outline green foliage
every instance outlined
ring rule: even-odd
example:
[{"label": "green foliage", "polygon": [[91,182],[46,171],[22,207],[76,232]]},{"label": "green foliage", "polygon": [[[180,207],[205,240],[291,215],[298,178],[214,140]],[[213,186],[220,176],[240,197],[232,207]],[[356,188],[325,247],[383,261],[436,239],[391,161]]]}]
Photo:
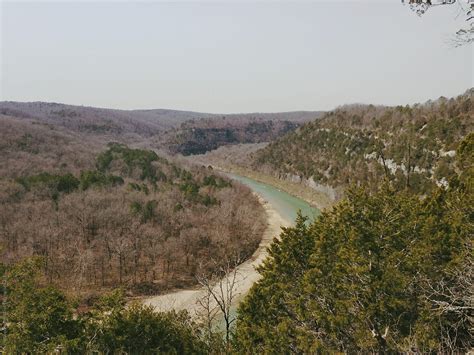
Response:
[{"label": "green foliage", "polygon": [[[447,299],[432,293],[432,289],[447,282],[453,283],[453,271],[461,267],[469,252],[469,241],[472,236],[473,197],[465,189],[448,191],[440,190],[424,200],[407,193],[398,193],[385,186],[373,195],[359,189],[351,191],[346,199],[307,227],[299,217],[295,227],[283,230],[280,241],[275,241],[270,250],[269,258],[259,270],[263,277],[253,288],[239,310],[236,340],[240,349],[252,349],[253,353],[376,352],[402,352],[416,350],[422,352],[466,351],[469,347],[469,322],[466,313],[441,312],[434,306]],[[455,339],[454,344],[446,339]]]},{"label": "green foliage", "polygon": [[195,202],[201,203],[207,206],[218,204],[218,200],[214,197],[208,194],[200,194],[199,191],[200,187],[196,182],[192,180],[188,180],[180,185],[180,189],[184,194],[185,198],[190,201]]},{"label": "green foliage", "polygon": [[0,350],[8,354],[21,353],[51,353],[55,352],[72,353],[100,352],[106,354],[122,353],[131,354],[206,354],[207,344],[201,339],[202,333],[186,312],[177,313],[173,312],[165,313],[154,312],[153,307],[134,304],[127,307],[123,290],[116,290],[101,297],[86,314],[78,314],[64,295],[58,290],[52,287],[43,287],[38,279],[38,271],[41,264],[41,260],[29,259],[8,269],[5,276],[6,286],[4,302],[5,312],[1,323],[5,333],[1,340]]},{"label": "green foliage", "polygon": [[245,300],[239,305],[236,341],[236,349],[249,349],[251,353],[289,353],[292,345],[292,339],[298,336],[298,327],[295,327],[291,320],[287,305],[289,295],[294,295],[300,292],[302,285],[302,275],[308,268],[309,258],[314,246],[314,239],[308,232],[305,218],[298,214],[295,226],[283,229],[279,239],[275,238],[269,250],[269,256],[258,270],[264,277],[253,286]]},{"label": "green foliage", "polygon": [[94,349],[106,353],[115,353],[124,352],[130,354],[154,354],[158,353],[169,354],[204,354],[206,346],[199,337],[200,333],[196,326],[190,319],[187,313],[159,313],[154,311],[153,307],[133,303],[130,307],[118,309],[113,307],[105,319],[102,312],[95,323],[96,327],[92,333],[98,335],[94,342]]},{"label": "green foliage", "polygon": [[46,192],[56,205],[61,193],[70,193],[74,191],[78,188],[80,183],[78,179],[69,173],[62,175],[52,174],[44,172],[39,174],[18,178],[16,181],[24,187],[26,191],[34,190]]},{"label": "green foliage", "polygon": [[4,302],[6,316],[3,325],[6,329],[3,341],[3,346],[6,353],[45,353],[60,348],[68,352],[78,352],[81,347],[80,334],[81,336],[80,321],[73,318],[73,307],[61,292],[51,287],[39,287],[37,280],[40,261],[32,259],[18,264],[8,269],[5,278],[6,290]]},{"label": "green foliage", "polygon": [[142,218],[144,222],[148,221],[149,220],[155,215],[155,211],[157,204],[157,202],[153,200],[146,202],[142,210]]},{"label": "green foliage", "polygon": [[132,214],[137,215],[141,214],[142,210],[142,205],[137,201],[133,201],[130,206],[130,211],[131,209]]},{"label": "green foliage", "polygon": [[224,179],[220,177],[213,175],[208,175],[210,176],[205,176],[203,180],[203,186],[210,186],[218,188],[222,188],[229,187],[231,186],[231,182]]},{"label": "green foliage", "polygon": [[186,198],[191,199],[197,199],[197,198],[199,194],[199,186],[193,181],[189,181],[180,185],[180,189],[184,194]]},{"label": "green foliage", "polygon": [[207,194],[203,196],[201,196],[201,202],[206,206],[211,206],[217,204],[218,204],[218,200],[215,198]]},{"label": "green foliage", "polygon": [[80,183],[78,179],[69,173],[62,175],[56,175],[44,172],[36,175],[33,175],[17,179],[17,182],[24,186],[28,190],[38,187],[45,187],[57,193],[69,193],[77,189]]},{"label": "green foliage", "polygon": [[149,189],[147,185],[145,183],[141,184],[131,182],[131,183],[128,184],[129,188],[135,191],[137,191],[144,192],[146,196],[147,195],[149,194]]},{"label": "green foliage", "polygon": [[199,354],[204,353],[205,345],[200,338],[200,332],[197,326],[191,320],[186,312],[177,313],[173,312],[165,313],[155,312],[153,307],[135,304],[125,307],[124,290],[116,290],[101,297],[91,310],[84,316],[85,332],[89,344],[88,349],[105,353],[150,354],[162,353],[167,354]]},{"label": "green foliage", "polygon": [[178,175],[182,180],[187,181],[191,181],[193,180],[193,176],[192,176],[191,172],[188,171],[183,169],[179,169],[179,171]]},{"label": "green foliage", "polygon": [[130,207],[131,209],[132,214],[140,216],[141,220],[142,223],[146,223],[154,218],[157,205],[157,201],[153,200],[152,200],[145,202],[143,205],[136,201],[132,203]]},{"label": "green foliage", "polygon": [[125,165],[126,169],[125,173],[129,174],[130,176],[135,169],[140,169],[140,180],[148,180],[152,182],[160,181],[164,181],[167,179],[165,174],[162,172],[157,170],[153,163],[160,160],[160,161],[165,162],[165,160],[158,157],[156,153],[150,150],[134,149],[129,148],[125,145],[117,143],[108,143],[108,150],[98,155],[96,164],[99,171],[104,172],[110,170],[112,162],[116,160],[122,161]]},{"label": "green foliage", "polygon": [[80,186],[81,190],[86,190],[92,187],[112,187],[124,184],[124,181],[122,177],[109,174],[104,174],[103,172],[95,170],[96,171],[82,171],[80,175]]},{"label": "green foliage", "polygon": [[97,156],[96,161],[96,166],[99,171],[103,171],[103,172],[108,170],[111,164],[114,159],[113,153],[111,149],[107,150],[108,151],[103,152]]},{"label": "green foliage", "polygon": [[62,175],[55,175],[46,172],[17,179],[16,181],[28,190],[39,188],[45,188],[49,190],[53,199],[57,199],[60,193],[71,193],[79,188],[82,190],[86,190],[94,186],[101,187],[111,187],[121,185],[125,182],[122,177],[109,174],[105,174],[99,171],[82,171],[79,179],[70,173]]}]

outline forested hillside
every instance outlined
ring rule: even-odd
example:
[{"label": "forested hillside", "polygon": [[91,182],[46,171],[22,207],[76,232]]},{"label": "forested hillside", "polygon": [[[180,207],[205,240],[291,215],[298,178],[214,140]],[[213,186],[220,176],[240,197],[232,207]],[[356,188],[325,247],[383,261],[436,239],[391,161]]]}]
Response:
[{"label": "forested hillside", "polygon": [[293,181],[309,180],[311,185],[323,185],[335,188],[344,188],[354,184],[376,188],[383,177],[392,181],[397,188],[407,188],[417,192],[426,193],[439,185],[445,185],[454,168],[455,151],[459,140],[474,128],[474,90],[470,89],[464,94],[452,99],[441,98],[433,102],[411,106],[386,107],[369,105],[354,105],[344,106],[328,113],[322,118],[306,124],[297,130],[273,142],[263,149],[253,154],[252,168]]},{"label": "forested hillside", "polygon": [[302,111],[273,113],[230,114],[226,115],[163,109],[135,110],[127,110],[109,109],[44,102],[5,102],[0,102],[0,115],[13,117],[19,122],[33,120],[52,128],[62,129],[68,132],[91,137],[105,137],[110,140],[115,139],[129,142],[146,141],[158,148],[167,150],[172,153],[195,154],[214,149],[222,145],[240,143],[270,141],[292,130],[302,123],[310,121],[320,116],[321,112]]},{"label": "forested hillside", "polygon": [[176,126],[185,121],[193,118],[208,117],[213,115],[201,113],[160,109],[152,110],[125,110],[109,109],[44,102],[0,102],[0,114],[11,116],[21,119],[33,119],[43,123],[66,128],[70,131],[81,132],[93,135],[102,135],[106,134],[132,138],[137,136],[148,137]]},{"label": "forested hillside", "polygon": [[410,191],[400,191],[392,184],[379,184],[372,193],[363,189],[350,189],[346,198],[331,210],[324,213],[308,226],[302,217],[297,218],[296,227],[286,228],[270,249],[270,256],[259,269],[264,279],[257,282],[240,308],[236,334],[237,349],[246,349],[243,353],[465,353],[474,347],[472,333],[474,264],[472,244],[474,207],[474,134],[471,133],[458,147],[456,160],[452,167],[458,172],[448,177],[450,188],[434,187],[424,198]]},{"label": "forested hillside", "polygon": [[250,118],[244,117],[233,117],[231,118],[223,117],[220,119],[208,119],[196,121],[188,121],[184,123],[178,128],[168,133],[163,144],[172,153],[179,153],[186,155],[202,154],[222,146],[243,143],[253,143],[270,142],[297,128],[300,124],[291,121],[283,120],[279,121],[266,120],[259,117],[254,117]]},{"label": "forested hillside", "polygon": [[124,287],[132,294],[157,293],[170,288],[188,286],[196,282],[194,275],[200,268],[203,273],[218,262],[237,255],[243,260],[251,255],[258,245],[265,225],[265,211],[248,189],[217,175],[209,169],[182,166],[161,157],[151,150],[135,149],[120,143],[105,143],[91,136],[30,119],[0,116],[0,153],[2,157],[0,169],[0,237],[2,260],[9,264],[30,256],[41,256],[47,283],[84,296],[110,288]]},{"label": "forested hillside", "polygon": [[75,173],[79,173],[81,169],[93,169],[95,155],[99,153],[104,144],[101,140],[90,137],[84,140],[83,135],[31,119],[19,119],[15,117],[0,115],[0,150],[2,157],[0,164],[0,178],[16,178],[25,173],[31,174],[46,171],[57,173],[67,171]]}]

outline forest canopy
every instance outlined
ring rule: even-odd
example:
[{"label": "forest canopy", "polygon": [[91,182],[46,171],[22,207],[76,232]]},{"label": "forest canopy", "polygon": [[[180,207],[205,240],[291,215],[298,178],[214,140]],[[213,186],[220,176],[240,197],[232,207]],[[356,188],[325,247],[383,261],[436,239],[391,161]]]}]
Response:
[{"label": "forest canopy", "polygon": [[210,262],[210,256],[223,262],[226,258],[237,255],[243,260],[249,257],[258,246],[264,227],[264,210],[248,189],[225,178],[206,168],[185,168],[157,155],[153,150],[131,148],[122,143],[109,143],[84,170],[31,172],[25,169],[20,177],[0,179],[1,227],[2,258],[8,263],[14,263],[26,257],[41,256],[47,282],[80,295],[85,299],[110,288],[124,287],[130,295],[160,293],[170,288],[189,286],[196,283],[195,274],[211,270],[215,265]]}]

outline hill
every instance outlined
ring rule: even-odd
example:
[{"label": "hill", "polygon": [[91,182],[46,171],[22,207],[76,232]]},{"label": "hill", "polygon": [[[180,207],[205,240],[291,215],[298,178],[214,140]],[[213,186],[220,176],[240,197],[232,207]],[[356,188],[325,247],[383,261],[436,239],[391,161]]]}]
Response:
[{"label": "hill", "polygon": [[[211,170],[179,164],[171,158],[165,158],[148,149],[140,149],[124,144],[139,134],[115,116],[108,116],[122,124],[122,130],[98,134],[83,131],[83,115],[51,116],[48,110],[56,106],[46,105],[45,111],[33,112],[27,117],[0,116],[0,240],[2,261],[9,265],[25,258],[38,256],[42,258],[42,273],[45,284],[56,285],[71,293],[85,298],[113,287],[122,287],[132,294],[157,293],[170,288],[189,286],[196,283],[195,274],[199,271],[206,272],[217,265],[210,260],[214,257],[219,263],[238,254],[243,262],[257,248],[265,227],[265,211],[248,189],[219,176]],[[105,121],[95,121],[91,114],[87,118],[98,124]]]},{"label": "hill", "polygon": [[0,102],[0,114],[11,116],[23,119],[34,119],[43,123],[67,128],[68,130],[90,134],[96,134],[123,135],[131,137],[135,135],[148,137],[171,128],[193,118],[207,117],[211,117],[211,114],[206,114],[193,112],[161,109],[145,110],[125,110],[109,109],[69,105],[57,103],[39,102]]},{"label": "hill", "polygon": [[294,130],[302,124],[309,117],[313,119],[318,117],[319,113],[304,114],[301,116],[296,113],[290,113],[287,115],[283,114],[239,115],[221,116],[221,117],[187,121],[181,124],[179,127],[169,131],[163,139],[161,145],[167,148],[172,153],[180,153],[184,155],[189,155],[202,154],[216,149],[223,146],[246,143],[260,143],[272,141]]},{"label": "hill", "polygon": [[421,105],[389,107],[366,105],[353,105],[343,106],[326,114],[322,118],[306,124],[252,154],[251,168],[283,179],[305,184],[317,190],[326,191],[335,198],[339,197],[341,190],[351,185],[364,185],[374,188],[384,177],[390,180],[399,188],[405,188],[425,194],[437,185],[445,185],[454,168],[455,151],[458,142],[474,129],[474,88],[453,99],[442,98]]},{"label": "hill", "polygon": [[136,110],[121,110],[69,105],[57,103],[39,102],[0,102],[0,114],[22,120],[33,120],[57,128],[63,128],[69,132],[73,132],[95,136],[125,139],[130,142],[134,142],[152,139],[155,146],[169,150],[174,153],[192,154],[195,150],[201,152],[225,144],[251,142],[273,139],[294,128],[298,125],[318,117],[321,113],[304,111],[298,112],[233,114],[226,115],[162,109]]}]

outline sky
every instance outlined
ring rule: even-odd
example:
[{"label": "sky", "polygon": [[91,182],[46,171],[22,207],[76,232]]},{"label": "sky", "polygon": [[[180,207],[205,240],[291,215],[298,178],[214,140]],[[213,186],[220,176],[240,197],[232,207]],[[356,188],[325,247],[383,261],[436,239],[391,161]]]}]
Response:
[{"label": "sky", "polygon": [[186,1],[163,2],[155,1],[52,1],[3,1],[0,7],[0,100],[57,102],[70,104],[125,109],[165,108],[220,113],[243,112],[271,112],[301,110],[328,110],[347,103],[366,103],[392,105],[417,103],[442,96],[453,97],[473,86],[474,45],[454,48],[451,42],[453,33],[464,24],[457,5],[436,7],[420,18],[398,0],[356,1],[222,1],[218,2]]}]

